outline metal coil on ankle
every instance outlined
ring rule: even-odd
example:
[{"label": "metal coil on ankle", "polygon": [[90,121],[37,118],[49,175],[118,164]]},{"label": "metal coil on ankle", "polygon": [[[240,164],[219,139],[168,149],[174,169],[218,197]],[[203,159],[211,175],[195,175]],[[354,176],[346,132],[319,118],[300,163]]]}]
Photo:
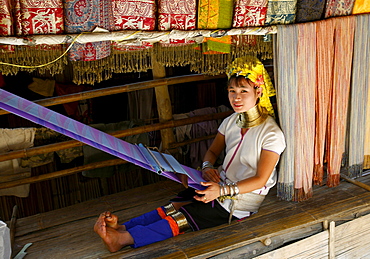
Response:
[{"label": "metal coil on ankle", "polygon": [[180,212],[177,212],[171,215],[171,216],[176,222],[179,228],[179,233],[184,232],[190,228],[190,227],[185,216]]}]

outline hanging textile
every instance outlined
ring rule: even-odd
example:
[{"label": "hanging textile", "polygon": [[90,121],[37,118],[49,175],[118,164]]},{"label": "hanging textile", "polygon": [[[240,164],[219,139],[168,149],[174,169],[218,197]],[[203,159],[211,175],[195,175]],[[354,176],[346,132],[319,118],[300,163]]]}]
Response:
[{"label": "hanging textile", "polygon": [[[363,169],[370,169],[370,144],[369,146],[370,140],[370,104],[369,106],[370,100],[370,91],[368,91],[367,99],[367,103],[366,116],[365,138],[364,145],[364,164]],[[370,73],[368,73],[368,79],[370,82]]]},{"label": "hanging textile", "polygon": [[76,121],[37,104],[17,96],[0,88],[0,108],[1,108],[31,121],[46,127],[84,143],[94,147],[146,169],[155,172],[172,180],[177,182],[182,183],[178,176],[178,173],[185,174],[188,178],[188,186],[197,189],[205,189],[200,183],[205,180],[201,177],[201,172],[183,165],[179,164],[177,160],[171,155],[149,150],[149,149],[142,145],[134,145],[114,137],[108,134]]},{"label": "hanging textile", "polygon": [[[112,2],[108,0],[104,0],[100,1],[96,0],[87,1],[73,0],[64,0],[65,16],[65,29],[66,33],[73,33],[90,32],[94,30],[96,26],[111,31],[114,23],[113,19]],[[111,45],[110,41],[102,41],[100,42],[93,42],[84,44],[76,43],[75,42],[69,52],[69,59],[72,61],[93,61],[105,58],[111,54]]]},{"label": "hanging textile", "polygon": [[299,105],[297,101],[297,68],[296,56],[297,50],[298,27],[293,25],[277,26],[278,31],[276,45],[276,50],[274,53],[276,81],[276,93],[280,126],[285,135],[287,145],[285,151],[281,154],[277,190],[277,196],[283,200],[289,201],[293,200],[294,194],[295,159],[295,147],[296,143],[295,136],[296,119],[297,117],[295,108]]},{"label": "hanging textile", "polygon": [[50,0],[38,1],[18,0],[14,0],[15,4],[14,11],[15,9],[16,29],[16,34],[19,35],[51,34],[62,34],[64,31],[64,25],[63,18],[64,14],[63,9],[63,4],[62,0]]},{"label": "hanging textile", "polygon": [[364,157],[364,148],[370,144],[365,142],[366,122],[366,112],[368,105],[369,76],[370,72],[369,68],[366,64],[370,64],[370,34],[368,29],[370,22],[370,15],[355,15],[356,22],[356,26],[354,40],[352,72],[351,94],[350,97],[350,113],[348,125],[349,127],[348,136],[348,176],[352,178],[361,176],[363,167]]},{"label": "hanging textile", "polygon": [[200,0],[198,4],[198,14],[197,29],[227,29],[231,28],[232,24],[233,14],[233,0]]},{"label": "hanging textile", "polygon": [[267,10],[266,17],[265,25],[282,24],[290,24],[295,22],[296,10],[296,6],[297,0],[268,0]]},{"label": "hanging textile", "polygon": [[355,0],[352,11],[352,14],[369,13],[370,13],[370,2],[366,0]]},{"label": "hanging textile", "polygon": [[295,22],[305,22],[319,20],[323,18],[324,14],[324,10],[326,1],[324,0],[298,0],[297,3],[296,19]]},{"label": "hanging textile", "polygon": [[328,120],[327,154],[327,171],[328,177],[327,182],[327,186],[331,187],[338,186],[340,179],[340,170],[342,162],[342,158],[345,148],[345,138],[347,122],[347,118],[351,80],[351,78],[354,31],[355,27],[355,16],[347,16],[334,19],[335,33],[334,49],[335,57],[334,55],[333,73],[332,92],[328,116]]},{"label": "hanging textile", "polygon": [[158,0],[158,29],[163,31],[170,30],[191,30],[196,29],[196,0]]},{"label": "hanging textile", "polygon": [[314,146],[315,124],[315,104],[316,74],[316,50],[316,24],[312,23],[307,23],[297,24],[298,29],[297,52],[297,57],[296,61],[297,65],[297,98],[295,131],[294,160],[295,168],[294,197],[294,201],[302,201],[312,197],[312,177],[314,166]]},{"label": "hanging textile", "polygon": [[114,25],[114,30],[120,31],[121,30],[154,30],[156,25],[156,4],[155,0],[113,0],[113,12],[115,27]]},{"label": "hanging textile", "polygon": [[316,22],[317,32],[317,45],[316,49],[317,53],[317,77],[316,100],[316,123],[315,144],[314,167],[313,181],[315,185],[323,185],[324,169],[324,161],[325,147],[328,119],[328,113],[333,82],[333,74],[334,44],[334,19],[328,19],[328,20]]},{"label": "hanging textile", "polygon": [[[0,129],[0,153],[6,153],[10,151],[17,150],[21,150],[29,148],[33,146],[36,128],[18,128],[16,129]],[[0,181],[3,182],[20,180],[31,176],[30,168],[22,168],[20,165],[22,161],[18,158],[0,162]],[[29,193],[29,184],[18,186],[4,189],[0,190],[0,196],[9,196],[11,195],[19,197],[27,197]]]},{"label": "hanging textile", "polygon": [[214,38],[210,37],[208,38],[204,38],[204,42],[202,44],[202,50],[203,54],[223,54],[230,53],[231,51],[232,36],[224,36],[222,37]]},{"label": "hanging textile", "polygon": [[352,14],[352,11],[355,0],[328,0],[326,3],[325,14],[325,18],[337,16],[346,16]]},{"label": "hanging textile", "polygon": [[11,9],[11,5],[10,1],[12,0],[0,0],[0,22],[1,20],[0,27],[0,36],[9,36],[13,35],[13,25]]},{"label": "hanging textile", "polygon": [[257,1],[251,0],[237,0],[235,4],[234,16],[233,21],[233,27],[235,28],[253,26],[262,26],[265,24],[267,9],[268,0],[261,0]]}]

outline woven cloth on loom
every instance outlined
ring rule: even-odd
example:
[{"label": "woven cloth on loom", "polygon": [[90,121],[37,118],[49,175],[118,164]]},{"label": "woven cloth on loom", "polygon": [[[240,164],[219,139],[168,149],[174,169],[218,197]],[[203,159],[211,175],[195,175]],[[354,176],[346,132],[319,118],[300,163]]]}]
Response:
[{"label": "woven cloth on loom", "polygon": [[325,18],[337,16],[344,16],[352,14],[352,11],[355,0],[328,0],[326,3],[325,14]]},{"label": "woven cloth on loom", "polygon": [[234,16],[233,21],[233,27],[238,28],[238,27],[259,26],[263,26],[265,23],[267,8],[268,0],[237,0],[235,4]]},{"label": "woven cloth on loom", "polygon": [[325,5],[325,0],[298,0],[297,3],[296,20],[294,21],[299,22],[305,22],[319,20],[323,18]]},{"label": "woven cloth on loom", "polygon": [[296,10],[296,6],[297,0],[268,0],[268,1],[265,25],[284,24],[290,24],[295,22]]},{"label": "woven cloth on loom", "polygon": [[[113,19],[112,2],[108,0],[89,0],[91,1],[83,0],[64,0],[65,16],[65,29],[67,33],[77,33],[91,31],[97,26],[108,30],[112,30],[114,24]],[[111,51],[111,45],[110,41],[102,41],[100,42],[93,42],[85,44],[75,43],[69,51],[69,59],[72,61],[92,61],[102,59],[110,55]]]},{"label": "woven cloth on loom", "polygon": [[51,0],[37,1],[19,0],[15,0],[14,6],[16,25],[16,34],[19,35],[49,34],[61,34],[64,32],[63,11],[63,4],[62,0]]},{"label": "woven cloth on loom", "polygon": [[353,7],[352,14],[369,13],[370,13],[370,2],[366,0],[355,0]]},{"label": "woven cloth on loom", "polygon": [[368,93],[370,84],[369,69],[368,65],[364,64],[370,64],[370,33],[368,29],[370,22],[370,15],[356,15],[356,26],[354,40],[352,76],[350,109],[350,113],[348,127],[349,125],[348,150],[348,173],[351,178],[361,176],[364,162],[364,152],[365,146],[369,146],[369,142],[365,142],[366,122],[366,110],[369,105],[368,100]]},{"label": "woven cloth on loom", "polygon": [[198,24],[197,29],[227,29],[231,28],[232,24],[233,12],[233,0],[199,0],[198,7]]},{"label": "woven cloth on loom", "polygon": [[191,30],[196,29],[196,0],[158,0],[158,24],[159,30]]},{"label": "woven cloth on loom", "polygon": [[113,0],[113,12],[115,25],[114,28],[116,30],[154,30],[156,25],[156,5],[155,0]]}]

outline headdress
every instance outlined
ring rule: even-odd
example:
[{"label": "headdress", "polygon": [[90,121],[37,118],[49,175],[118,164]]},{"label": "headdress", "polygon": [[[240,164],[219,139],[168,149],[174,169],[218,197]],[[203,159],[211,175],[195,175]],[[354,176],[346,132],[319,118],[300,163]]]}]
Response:
[{"label": "headdress", "polygon": [[262,88],[262,95],[259,102],[259,105],[265,108],[269,114],[274,117],[274,111],[271,103],[269,98],[275,95],[276,93],[269,76],[264,66],[260,60],[256,57],[252,56],[243,56],[245,57],[236,58],[232,63],[227,69],[227,74],[229,78],[234,75],[239,76],[243,76],[247,78],[257,85]]}]

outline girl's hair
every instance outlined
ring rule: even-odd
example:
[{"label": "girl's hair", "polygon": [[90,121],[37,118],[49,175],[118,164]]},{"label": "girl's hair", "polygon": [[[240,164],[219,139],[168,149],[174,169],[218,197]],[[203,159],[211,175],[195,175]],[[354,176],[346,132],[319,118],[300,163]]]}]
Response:
[{"label": "girl's hair", "polygon": [[256,88],[257,90],[258,86],[252,82],[249,78],[242,76],[233,75],[228,79],[227,86],[228,87],[231,85],[229,84],[235,83],[235,85],[240,85],[240,81],[243,79],[245,79],[248,83],[254,87],[255,90]]}]

